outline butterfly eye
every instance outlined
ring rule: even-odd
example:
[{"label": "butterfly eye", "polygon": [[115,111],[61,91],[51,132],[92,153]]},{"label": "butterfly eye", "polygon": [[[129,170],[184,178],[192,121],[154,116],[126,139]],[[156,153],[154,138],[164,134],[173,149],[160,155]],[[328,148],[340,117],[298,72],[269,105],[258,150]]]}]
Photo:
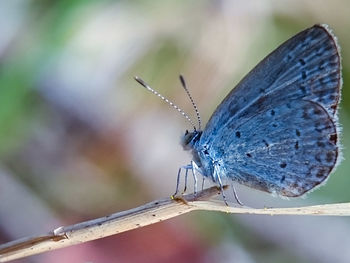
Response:
[{"label": "butterfly eye", "polygon": [[187,129],[185,132],[185,136],[186,135],[189,133]]}]

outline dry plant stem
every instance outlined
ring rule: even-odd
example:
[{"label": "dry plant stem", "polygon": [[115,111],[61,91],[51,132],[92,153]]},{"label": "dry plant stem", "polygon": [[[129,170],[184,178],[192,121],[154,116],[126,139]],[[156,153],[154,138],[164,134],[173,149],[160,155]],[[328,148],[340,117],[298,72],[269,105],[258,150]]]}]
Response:
[{"label": "dry plant stem", "polygon": [[52,250],[101,238],[120,233],[162,221],[197,209],[196,207],[187,204],[196,200],[207,200],[211,197],[220,193],[217,187],[213,187],[200,192],[196,196],[192,194],[173,199],[168,198],[151,202],[136,208],[124,211],[100,218],[88,221],[65,227],[60,227],[45,235],[25,238],[0,245],[0,262],[4,262],[37,254]]},{"label": "dry plant stem", "polygon": [[334,204],[292,208],[268,208],[258,209],[239,206],[232,204],[228,207],[221,201],[208,200],[221,192],[217,187],[212,187],[199,192],[197,195],[191,194],[176,198],[168,198],[152,202],[130,210],[124,211],[100,218],[88,221],[65,227],[60,227],[45,235],[25,238],[0,245],[0,262],[4,262],[37,254],[56,249],[105,237],[159,222],[195,210],[219,211],[229,213],[252,214],[279,215],[321,215],[344,216],[350,216],[350,203]]}]

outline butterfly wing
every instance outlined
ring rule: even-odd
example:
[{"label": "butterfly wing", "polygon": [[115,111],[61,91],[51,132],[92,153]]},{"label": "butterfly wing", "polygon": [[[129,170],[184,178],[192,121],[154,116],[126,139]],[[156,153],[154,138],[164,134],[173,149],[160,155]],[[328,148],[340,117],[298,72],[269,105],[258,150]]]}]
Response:
[{"label": "butterfly wing", "polygon": [[[254,188],[286,196],[299,196],[311,189],[325,180],[337,162],[338,153],[336,125],[326,110],[316,102],[305,100],[293,100],[269,107],[269,103],[273,100],[274,95],[262,102],[251,106],[257,114],[237,125],[231,123],[234,132],[231,140],[224,139],[216,141],[212,149],[215,155],[214,159],[221,159],[224,165],[225,175],[241,183]],[[231,132],[229,126],[222,133]]]},{"label": "butterfly wing", "polygon": [[[272,92],[278,90],[285,90],[285,96],[311,100],[317,102],[328,111],[331,116],[335,115],[340,97],[341,79],[341,68],[339,50],[335,37],[331,32],[326,25],[316,25],[299,33],[281,45],[263,60],[231,91],[217,108],[211,117],[207,124],[202,137],[204,141],[209,141],[220,131],[222,124],[226,123],[243,111],[247,111],[251,104]],[[293,88],[286,89],[288,86]],[[277,101],[282,98],[276,98]]]},{"label": "butterfly wing", "polygon": [[335,166],[338,156],[336,112],[340,96],[341,76],[340,54],[335,39],[326,26],[317,25],[301,32],[284,43],[257,65],[228,95],[215,111],[202,134],[200,145],[210,146],[211,159],[222,161],[225,175],[239,182],[258,189],[286,196],[299,196],[324,181]]}]

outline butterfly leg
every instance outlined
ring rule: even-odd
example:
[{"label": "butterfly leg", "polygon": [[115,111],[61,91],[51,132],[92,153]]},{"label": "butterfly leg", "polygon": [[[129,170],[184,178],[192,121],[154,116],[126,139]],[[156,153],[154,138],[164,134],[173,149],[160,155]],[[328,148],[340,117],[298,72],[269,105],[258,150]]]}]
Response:
[{"label": "butterfly leg", "polygon": [[243,204],[238,197],[237,193],[233,184],[233,181],[231,181],[231,188],[232,186],[234,196],[236,200],[239,205],[244,206]]},{"label": "butterfly leg", "polygon": [[202,185],[201,189],[203,192],[205,182],[205,178],[203,175],[202,180]]},{"label": "butterfly leg", "polygon": [[180,183],[181,173],[182,169],[185,169],[186,170],[185,179],[185,185],[184,192],[186,191],[187,185],[187,178],[188,170],[193,168],[192,167],[189,163],[189,165],[183,166],[180,167],[178,171],[176,186],[176,190],[174,194],[172,195],[175,196],[177,195],[179,191],[179,187]]},{"label": "butterfly leg", "polygon": [[176,189],[174,194],[172,195],[175,196],[176,196],[178,192],[180,180],[181,173],[182,167],[180,167],[178,171],[177,180],[176,185]]},{"label": "butterfly leg", "polygon": [[199,169],[196,163],[192,160],[191,162],[192,172],[194,180],[194,193],[196,196],[197,192],[197,177],[196,170],[199,171]]},{"label": "butterfly leg", "polygon": [[185,193],[187,189],[188,175],[188,169],[189,171],[188,165],[185,170],[185,184],[184,188],[183,193]]},{"label": "butterfly leg", "polygon": [[224,191],[224,189],[220,174],[219,169],[218,164],[214,163],[214,178],[217,178],[219,185],[222,195],[224,201],[226,205],[227,207],[228,205],[227,201]]}]

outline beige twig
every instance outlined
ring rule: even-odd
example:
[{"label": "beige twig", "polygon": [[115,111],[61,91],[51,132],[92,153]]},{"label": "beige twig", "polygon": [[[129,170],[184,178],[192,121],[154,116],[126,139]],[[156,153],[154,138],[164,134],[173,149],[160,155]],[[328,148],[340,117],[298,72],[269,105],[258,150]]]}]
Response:
[{"label": "beige twig", "polygon": [[25,238],[0,245],[0,262],[4,262],[37,254],[56,249],[105,237],[159,222],[195,210],[202,210],[219,211],[228,213],[251,214],[280,215],[317,215],[340,216],[350,216],[350,203],[332,204],[291,208],[267,208],[259,209],[234,205],[226,206],[221,202],[208,199],[220,193],[218,187],[212,187],[199,192],[197,195],[191,194],[178,198],[168,198],[151,202],[133,209],[116,213],[111,215],[65,227],[60,227],[45,235]]}]

